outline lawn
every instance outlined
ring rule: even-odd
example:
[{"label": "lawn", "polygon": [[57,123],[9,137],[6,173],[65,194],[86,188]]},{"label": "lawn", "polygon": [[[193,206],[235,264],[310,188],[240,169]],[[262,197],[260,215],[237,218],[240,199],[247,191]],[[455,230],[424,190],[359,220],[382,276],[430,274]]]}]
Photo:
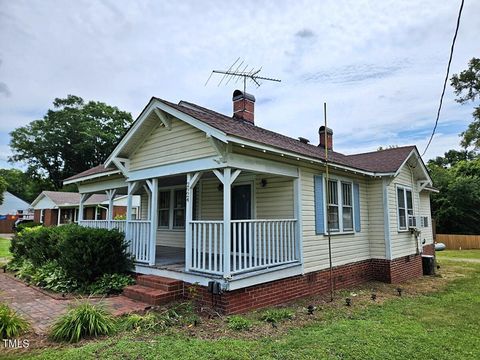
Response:
[{"label": "lawn", "polygon": [[0,238],[0,259],[10,257],[9,247],[10,247],[10,239]]},{"label": "lawn", "polygon": [[450,259],[448,258],[457,259],[461,258],[466,259],[479,259],[480,262],[480,249],[475,249],[473,250],[446,250],[438,252],[437,253],[437,257],[439,260],[444,259]]},{"label": "lawn", "polygon": [[[480,348],[478,337],[480,330],[480,264],[468,262],[449,261],[450,252],[445,252],[439,257],[441,278],[431,279],[432,283],[441,284],[438,289],[408,294],[408,287],[403,284],[406,294],[401,297],[392,297],[376,303],[370,301],[363,304],[355,303],[353,307],[346,307],[340,301],[336,307],[322,307],[309,321],[283,332],[264,334],[260,332],[244,336],[231,336],[227,334],[210,340],[186,331],[171,331],[163,334],[133,333],[118,335],[109,339],[88,342],[76,347],[70,346],[25,354],[21,358],[50,359],[212,359],[420,359],[480,359]],[[469,257],[480,259],[480,252],[474,252]]]}]

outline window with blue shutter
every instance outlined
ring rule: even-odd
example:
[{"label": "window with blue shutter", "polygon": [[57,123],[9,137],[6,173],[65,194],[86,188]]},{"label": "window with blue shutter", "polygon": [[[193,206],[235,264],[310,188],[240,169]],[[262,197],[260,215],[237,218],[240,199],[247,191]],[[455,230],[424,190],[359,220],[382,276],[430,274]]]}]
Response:
[{"label": "window with blue shutter", "polygon": [[325,204],[324,206],[323,183],[323,179],[322,175],[315,175],[314,178],[314,189],[315,211],[315,224],[316,234],[324,234],[325,230],[324,221],[324,212]]},{"label": "window with blue shutter", "polygon": [[359,184],[354,182],[353,186],[354,206],[355,226],[355,231],[360,233],[361,229],[361,224],[360,203],[360,197]]}]

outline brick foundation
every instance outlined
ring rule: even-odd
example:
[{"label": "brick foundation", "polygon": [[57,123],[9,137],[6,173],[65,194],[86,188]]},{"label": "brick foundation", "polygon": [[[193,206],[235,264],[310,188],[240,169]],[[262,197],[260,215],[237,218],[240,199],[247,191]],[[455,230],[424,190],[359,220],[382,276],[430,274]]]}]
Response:
[{"label": "brick foundation", "polygon": [[[253,309],[280,304],[296,299],[317,294],[327,294],[329,290],[329,269],[292,277],[227,292],[221,295],[213,295],[204,287],[196,286],[197,299],[202,305],[213,307],[216,311],[226,314],[242,313]],[[334,289],[338,290],[353,287],[368,281],[375,280],[390,283],[400,283],[404,281],[422,276],[422,260],[421,255],[411,255],[389,261],[382,259],[372,259],[340,266],[333,269]],[[183,295],[189,297],[189,291],[185,290]]]}]

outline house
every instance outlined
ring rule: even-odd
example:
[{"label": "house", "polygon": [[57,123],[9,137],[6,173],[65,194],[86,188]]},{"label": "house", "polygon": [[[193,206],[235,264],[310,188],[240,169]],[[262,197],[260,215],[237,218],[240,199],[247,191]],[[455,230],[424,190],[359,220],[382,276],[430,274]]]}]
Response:
[{"label": "house", "polygon": [[[48,226],[59,225],[77,222],[80,202],[80,194],[72,192],[48,191],[44,191],[36,197],[31,206],[34,210],[34,221]],[[83,220],[104,220],[108,217],[109,201],[107,194],[96,194],[83,204]],[[120,216],[126,215],[126,196],[113,198],[113,218]],[[133,217],[135,217],[136,210],[140,207],[138,196],[133,199],[134,202],[132,207]]]},{"label": "house", "polygon": [[[431,179],[416,147],[409,146],[347,156],[334,151],[333,131],[320,126],[318,143],[310,144],[305,138],[294,139],[255,125],[255,97],[237,90],[233,94],[233,116],[227,116],[185,101],[177,104],[153,97],[113,151],[105,163],[65,180],[64,184],[76,184],[81,195],[80,210],[94,194],[127,194],[127,215],[132,212],[132,196],[141,195],[140,218],[108,225],[123,228],[135,259],[140,282],[124,292],[132,297],[157,303],[178,294],[165,294],[163,288],[168,279],[182,283],[184,287],[197,282],[202,299],[224,313],[235,313],[325,291],[330,288],[330,278],[336,290],[374,279],[395,284],[422,275],[422,255],[434,252],[430,206]],[[95,221],[78,218],[79,224],[96,227]],[[329,232],[331,241],[332,279],[330,277]],[[326,170],[328,152],[328,178]]]},{"label": "house", "polygon": [[28,218],[32,215],[31,212],[30,204],[27,202],[7,191],[3,192],[3,201],[0,205],[0,233],[11,233],[13,230],[13,226],[16,220],[20,218]]}]

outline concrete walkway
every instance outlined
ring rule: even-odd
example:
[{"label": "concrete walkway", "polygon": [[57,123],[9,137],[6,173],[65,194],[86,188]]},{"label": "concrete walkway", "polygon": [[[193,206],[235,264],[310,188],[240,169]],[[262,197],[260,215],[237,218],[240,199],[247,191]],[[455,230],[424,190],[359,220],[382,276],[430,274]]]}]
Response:
[{"label": "concrete walkway", "polygon": [[[38,334],[46,334],[50,326],[61,314],[65,313],[70,305],[75,304],[76,300],[58,300],[44,294],[39,291],[20,282],[3,273],[0,273],[0,303],[6,303],[24,317],[29,322],[33,329]],[[144,311],[148,306],[147,304],[129,299],[121,295],[102,299],[89,299],[93,303],[103,302],[107,309],[111,311],[113,315],[118,316],[123,314]]]}]

